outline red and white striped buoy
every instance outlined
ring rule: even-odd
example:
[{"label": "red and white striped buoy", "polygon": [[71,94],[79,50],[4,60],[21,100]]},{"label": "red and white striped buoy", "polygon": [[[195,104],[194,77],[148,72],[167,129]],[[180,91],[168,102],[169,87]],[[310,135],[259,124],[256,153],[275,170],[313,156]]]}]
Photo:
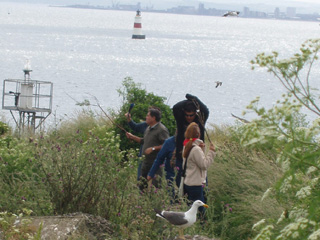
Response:
[{"label": "red and white striped buoy", "polygon": [[138,9],[135,17],[134,26],[133,32],[132,39],[145,39],[145,35],[142,34],[141,21],[141,17],[140,12]]}]

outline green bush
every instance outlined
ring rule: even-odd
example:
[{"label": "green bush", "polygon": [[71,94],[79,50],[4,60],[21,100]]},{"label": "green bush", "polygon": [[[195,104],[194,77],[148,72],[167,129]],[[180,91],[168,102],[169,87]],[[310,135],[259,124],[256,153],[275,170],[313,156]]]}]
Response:
[{"label": "green bush", "polygon": [[9,130],[9,129],[8,125],[3,122],[0,121],[0,136],[1,136],[8,132]]},{"label": "green bush", "polygon": [[39,171],[39,167],[34,159],[33,143],[33,139],[18,139],[14,137],[8,136],[4,138],[0,138],[0,183],[1,187],[0,196],[0,210],[14,212],[23,208],[33,209],[34,212],[41,214],[50,212],[50,204],[46,200],[46,190],[42,187],[41,174]]},{"label": "green bush", "polygon": [[[161,97],[157,96],[152,93],[148,93],[145,89],[141,89],[141,84],[136,83],[130,78],[128,77],[123,80],[123,88],[118,90],[119,94],[123,100],[123,104],[118,112],[115,116],[115,122],[122,127],[128,131],[132,131],[129,127],[126,119],[124,115],[129,111],[130,104],[135,103],[134,107],[131,112],[132,118],[135,122],[139,123],[145,121],[149,106],[155,106],[160,108],[162,112],[162,117],[161,121],[168,129],[171,136],[175,134],[176,125],[174,117],[172,111],[170,107],[164,103],[166,97]],[[136,143],[134,143],[126,138],[124,131],[120,130],[119,128],[115,128],[115,132],[120,135],[121,143],[120,147],[122,150],[137,147]],[[140,134],[134,133],[138,135]]]},{"label": "green bush", "polygon": [[103,129],[104,133],[100,138],[93,133],[96,129],[89,131],[89,136],[83,136],[81,129],[68,137],[57,134],[39,140],[37,148],[36,161],[38,161],[41,169],[45,177],[44,181],[46,186],[49,190],[52,203],[54,207],[54,212],[60,214],[80,211],[95,214],[96,212],[96,207],[101,200],[103,191],[114,177],[119,167],[117,162],[121,162],[122,154],[118,149],[118,138],[114,134]]}]

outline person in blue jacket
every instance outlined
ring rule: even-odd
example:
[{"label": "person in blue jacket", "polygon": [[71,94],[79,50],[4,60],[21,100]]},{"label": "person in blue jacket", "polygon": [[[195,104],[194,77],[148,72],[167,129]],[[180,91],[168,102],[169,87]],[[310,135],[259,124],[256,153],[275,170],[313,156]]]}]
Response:
[{"label": "person in blue jacket", "polygon": [[154,178],[157,171],[162,164],[165,163],[165,170],[166,174],[165,174],[167,182],[168,181],[173,182],[175,175],[174,169],[173,168],[171,164],[171,160],[173,155],[173,151],[175,150],[176,143],[175,145],[175,136],[172,136],[167,139],[166,139],[153,164],[148,174],[147,180],[150,180]]}]

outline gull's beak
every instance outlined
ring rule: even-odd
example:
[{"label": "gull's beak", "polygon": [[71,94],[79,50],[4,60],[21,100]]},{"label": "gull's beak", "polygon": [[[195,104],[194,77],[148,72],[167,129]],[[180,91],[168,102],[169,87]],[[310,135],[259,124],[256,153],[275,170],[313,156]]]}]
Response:
[{"label": "gull's beak", "polygon": [[206,204],[204,204],[203,207],[208,208],[210,207]]}]

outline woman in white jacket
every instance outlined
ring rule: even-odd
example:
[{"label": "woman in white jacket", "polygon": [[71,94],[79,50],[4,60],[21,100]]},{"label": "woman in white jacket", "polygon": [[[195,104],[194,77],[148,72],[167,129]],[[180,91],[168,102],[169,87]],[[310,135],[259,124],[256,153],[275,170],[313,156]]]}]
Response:
[{"label": "woman in white jacket", "polygon": [[200,138],[200,129],[197,123],[191,122],[187,128],[185,133],[185,137],[183,155],[183,167],[185,171],[184,182],[184,194],[187,194],[187,198],[192,202],[197,200],[201,200],[205,203],[204,195],[204,191],[203,189],[206,183],[206,178],[207,170],[214,160],[215,154],[215,147],[211,142],[207,155],[205,155],[205,146],[204,142]]}]

